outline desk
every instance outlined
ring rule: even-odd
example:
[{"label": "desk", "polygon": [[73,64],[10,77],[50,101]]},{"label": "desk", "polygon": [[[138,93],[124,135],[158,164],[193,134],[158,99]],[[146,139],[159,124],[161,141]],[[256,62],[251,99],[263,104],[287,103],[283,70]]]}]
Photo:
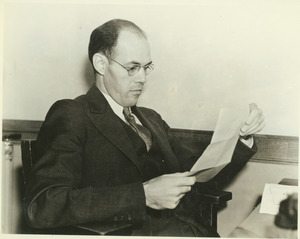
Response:
[{"label": "desk", "polygon": [[[244,221],[228,236],[231,237],[243,237],[254,238],[252,237],[259,238],[297,238],[297,230],[285,229],[278,227],[274,224],[275,215],[263,214],[259,213],[260,205],[258,205]],[[298,185],[298,180],[292,179],[283,179],[279,184],[290,185]]]}]

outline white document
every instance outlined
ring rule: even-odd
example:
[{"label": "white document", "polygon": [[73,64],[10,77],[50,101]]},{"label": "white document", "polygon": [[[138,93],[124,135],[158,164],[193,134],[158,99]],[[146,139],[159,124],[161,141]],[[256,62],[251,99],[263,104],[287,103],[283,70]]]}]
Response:
[{"label": "white document", "polygon": [[260,213],[264,213],[274,215],[278,214],[279,210],[280,202],[288,197],[290,194],[299,192],[298,191],[298,186],[292,186],[277,184],[267,184],[269,183],[265,184],[265,185],[260,208]]},{"label": "white document", "polygon": [[239,135],[240,129],[245,122],[248,116],[248,111],[244,109],[226,109],[221,110],[215,130],[210,144],[201,156],[194,165],[190,171],[192,173],[189,175],[195,175],[197,179],[196,182],[205,182],[209,180],[219,173],[231,160]]}]

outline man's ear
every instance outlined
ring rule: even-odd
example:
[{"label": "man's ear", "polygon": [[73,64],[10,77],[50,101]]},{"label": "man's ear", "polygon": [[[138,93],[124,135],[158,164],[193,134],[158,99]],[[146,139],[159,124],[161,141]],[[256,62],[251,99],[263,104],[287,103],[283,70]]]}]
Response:
[{"label": "man's ear", "polygon": [[104,75],[105,71],[106,63],[107,65],[107,60],[106,56],[100,53],[97,53],[93,55],[93,65],[95,69],[100,75]]}]

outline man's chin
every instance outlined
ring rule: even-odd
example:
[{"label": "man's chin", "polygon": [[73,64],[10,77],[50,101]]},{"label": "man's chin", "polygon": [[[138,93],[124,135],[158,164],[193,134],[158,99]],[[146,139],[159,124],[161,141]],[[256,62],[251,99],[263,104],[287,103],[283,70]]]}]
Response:
[{"label": "man's chin", "polygon": [[133,100],[135,101],[128,102],[125,107],[132,107],[136,105],[138,101],[139,100]]},{"label": "man's chin", "polygon": [[129,104],[128,104],[125,106],[123,107],[131,107],[136,106],[137,102]]},{"label": "man's chin", "polygon": [[140,95],[141,94],[134,94],[130,96],[130,99],[129,97],[127,103],[126,101],[126,106],[124,107],[131,107],[136,105],[139,99]]}]

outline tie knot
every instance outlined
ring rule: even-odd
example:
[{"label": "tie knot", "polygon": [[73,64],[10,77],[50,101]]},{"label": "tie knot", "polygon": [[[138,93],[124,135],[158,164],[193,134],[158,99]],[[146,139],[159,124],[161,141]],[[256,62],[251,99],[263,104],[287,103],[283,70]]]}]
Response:
[{"label": "tie knot", "polygon": [[125,119],[129,122],[130,122],[134,121],[134,117],[131,112],[129,108],[130,107],[125,107],[123,108],[123,112]]}]

